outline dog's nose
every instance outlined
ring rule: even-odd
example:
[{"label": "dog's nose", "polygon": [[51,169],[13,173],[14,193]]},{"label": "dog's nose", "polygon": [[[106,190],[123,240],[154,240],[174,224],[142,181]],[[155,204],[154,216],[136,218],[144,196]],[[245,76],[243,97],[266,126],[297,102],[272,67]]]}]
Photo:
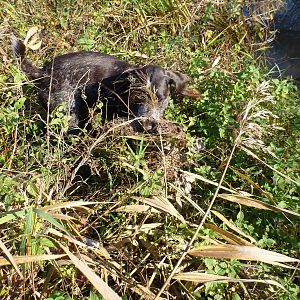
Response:
[{"label": "dog's nose", "polygon": [[135,120],[132,124],[133,128],[137,131],[139,132],[143,132],[153,134],[157,133],[158,129],[158,122],[156,119],[152,118],[141,118],[143,119]]},{"label": "dog's nose", "polygon": [[143,120],[141,120],[141,124],[143,128],[143,131],[147,133],[151,133],[152,134],[157,132],[158,127],[158,123],[156,119],[152,118],[147,118]]}]

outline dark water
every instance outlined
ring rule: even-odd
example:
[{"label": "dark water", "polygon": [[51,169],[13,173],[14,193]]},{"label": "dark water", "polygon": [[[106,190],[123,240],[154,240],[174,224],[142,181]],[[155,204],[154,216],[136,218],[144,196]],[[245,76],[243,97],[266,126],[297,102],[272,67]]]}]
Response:
[{"label": "dark water", "polygon": [[[274,13],[274,21],[271,25],[276,31],[276,36],[270,47],[265,53],[265,59],[269,68],[274,76],[289,77],[293,78],[300,89],[300,0],[285,0],[283,5]],[[263,0],[253,0],[253,5],[244,8],[243,12],[245,16],[264,16],[264,14],[268,15],[267,11],[273,4],[273,8],[278,7],[275,1],[271,0],[267,1]]]},{"label": "dark water", "polygon": [[275,13],[274,18],[275,27],[279,30],[285,31],[287,32],[291,31],[292,32],[300,32],[300,1],[298,0],[285,0],[283,6]]},{"label": "dark water", "polygon": [[275,39],[270,48],[266,53],[266,60],[268,65],[272,70],[272,71],[275,76],[290,77],[297,81],[298,86],[300,87],[300,0],[286,0],[284,6],[277,11],[274,16],[274,27],[277,31]]},{"label": "dark water", "polygon": [[272,43],[270,49],[267,50],[266,55],[267,66],[271,69],[274,76],[291,77],[296,80],[298,85],[300,84],[300,32],[288,32],[282,31],[277,34],[275,39]]}]

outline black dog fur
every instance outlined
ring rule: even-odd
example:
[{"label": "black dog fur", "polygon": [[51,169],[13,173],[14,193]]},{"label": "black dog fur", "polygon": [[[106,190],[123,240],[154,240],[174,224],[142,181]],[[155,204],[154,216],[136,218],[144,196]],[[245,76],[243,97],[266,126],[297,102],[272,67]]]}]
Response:
[{"label": "black dog fur", "polygon": [[162,116],[168,105],[170,90],[170,86],[174,86],[178,94],[197,98],[198,92],[185,86],[191,79],[186,75],[179,72],[165,70],[155,65],[149,65],[142,67],[130,64],[113,56],[96,52],[76,52],[58,56],[41,68],[35,67],[25,56],[26,47],[23,43],[14,37],[12,41],[13,54],[21,60],[21,67],[29,79],[33,80],[38,88],[39,97],[44,107],[51,112],[61,103],[66,103],[68,112],[71,117],[69,127],[72,128],[89,126],[90,109],[94,107],[98,100],[103,102],[102,117],[110,120],[116,117],[146,117],[147,121],[143,125],[145,130],[150,132],[154,130],[158,121]]}]

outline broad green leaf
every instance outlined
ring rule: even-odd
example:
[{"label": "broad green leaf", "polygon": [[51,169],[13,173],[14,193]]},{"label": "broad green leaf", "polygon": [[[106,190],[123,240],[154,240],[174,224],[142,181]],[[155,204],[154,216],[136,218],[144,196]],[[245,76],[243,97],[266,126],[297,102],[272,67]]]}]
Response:
[{"label": "broad green leaf", "polygon": [[51,215],[39,209],[34,209],[34,210],[39,217],[47,221],[54,226],[60,229],[69,235],[70,235],[69,233],[62,224],[61,224]]},{"label": "broad green leaf", "polygon": [[25,216],[26,212],[25,210],[17,210],[15,211],[11,211],[6,213],[0,214],[0,225],[3,224],[4,224],[16,218],[18,218],[24,216]]}]

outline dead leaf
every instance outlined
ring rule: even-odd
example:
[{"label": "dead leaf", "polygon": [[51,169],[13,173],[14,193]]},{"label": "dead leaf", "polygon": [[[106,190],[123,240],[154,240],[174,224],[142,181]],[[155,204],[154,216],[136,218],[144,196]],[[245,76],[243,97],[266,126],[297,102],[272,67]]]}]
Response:
[{"label": "dead leaf", "polygon": [[159,213],[161,211],[159,211],[148,205],[125,205],[127,206],[122,206],[116,209],[115,211],[120,212],[136,213],[151,212]]},{"label": "dead leaf", "polygon": [[23,278],[23,276],[19,268],[18,267],[16,262],[14,258],[11,254],[10,252],[2,241],[0,239],[0,247],[4,253],[6,255],[8,259],[15,269],[20,277],[21,277],[22,280]]},{"label": "dead leaf", "polygon": [[212,282],[236,282],[234,283],[243,282],[255,282],[274,285],[282,289],[286,290],[281,284],[276,281],[272,280],[252,279],[233,278],[231,277],[223,276],[212,274],[201,273],[193,272],[184,272],[186,273],[181,273],[174,275],[173,279],[189,281],[197,282],[201,283]]},{"label": "dead leaf", "polygon": [[[182,173],[190,176],[194,176],[195,178],[212,185],[217,187],[220,184],[217,182],[215,182],[204,177],[200,175],[196,174],[186,171],[181,170]],[[233,190],[232,190],[221,185],[220,189],[222,189],[228,192],[235,193],[237,192]]]},{"label": "dead leaf", "polygon": [[35,26],[33,27],[31,27],[28,31],[26,37],[24,41],[25,46],[31,49],[32,50],[37,50],[41,47],[42,41],[40,40],[39,33],[39,28]]},{"label": "dead leaf", "polygon": [[130,287],[130,289],[142,297],[144,297],[141,299],[152,300],[160,300],[163,298],[157,297],[159,298],[155,298],[155,294],[154,294],[147,288],[139,284],[138,284],[135,286]]},{"label": "dead leaf", "polygon": [[211,229],[219,234],[224,239],[231,244],[238,245],[251,245],[251,243],[237,236],[232,233],[228,232],[225,230],[213,224],[207,224],[206,222],[205,227],[206,227]]},{"label": "dead leaf", "polygon": [[153,198],[149,198],[135,197],[136,200],[143,202],[161,211],[169,214],[175,217],[181,221],[182,223],[186,223],[185,219],[183,217],[175,208],[169,200],[162,196],[154,196]]},{"label": "dead leaf", "polygon": [[300,214],[297,213],[283,208],[276,207],[259,200],[249,197],[241,195],[231,194],[219,194],[218,197],[219,197],[226,200],[250,207],[258,208],[259,209],[268,210],[276,212],[288,213],[300,217]]},{"label": "dead leaf", "polygon": [[198,211],[203,215],[205,214],[204,210],[194,201],[189,197],[178,187],[171,183],[168,184],[182,197],[186,200]]},{"label": "dead leaf", "polygon": [[218,65],[220,61],[221,57],[222,56],[218,56],[214,61],[211,68],[212,69]]},{"label": "dead leaf", "polygon": [[77,207],[90,205],[101,204],[103,203],[101,202],[94,202],[76,201],[67,201],[69,202],[64,202],[48,206],[46,206],[42,208],[39,209],[46,212],[53,210],[58,210],[64,208],[64,209],[67,208]]},{"label": "dead leaf", "polygon": [[239,228],[233,223],[230,221],[223,215],[219,212],[212,210],[210,211],[228,226],[228,227],[237,233],[243,236],[248,239],[253,243],[256,243],[256,240],[252,237],[246,234]]},{"label": "dead leaf", "polygon": [[[17,256],[13,256],[13,258],[16,264],[30,263],[35,262],[53,260],[58,259],[63,257],[67,255],[63,254],[61,255],[35,255]],[[11,263],[8,259],[3,257],[4,256],[0,256],[0,266],[6,266],[11,265]]]},{"label": "dead leaf", "polygon": [[71,253],[68,248],[60,244],[61,247],[69,257],[73,264],[82,272],[95,288],[103,297],[104,299],[111,300],[121,300],[121,297],[115,292],[89,267],[86,263],[86,262],[81,260]]},{"label": "dead leaf", "polygon": [[76,218],[66,215],[62,214],[53,214],[49,213],[49,215],[56,219],[61,220],[76,220]]},{"label": "dead leaf", "polygon": [[[208,257],[220,258],[235,259],[255,261],[259,261],[272,264],[282,263],[289,262],[300,262],[300,260],[293,258],[287,256],[282,254],[271,251],[266,250],[253,246],[248,246],[226,245],[214,245],[210,246],[204,246],[197,248],[192,249],[187,253],[193,256]],[[290,267],[283,264],[280,265],[284,267]]]},{"label": "dead leaf", "polygon": [[50,234],[50,233],[61,238],[63,238],[73,243],[86,249],[86,248],[91,247],[97,249],[98,253],[102,255],[101,256],[107,258],[105,259],[110,259],[110,256],[108,252],[104,247],[100,245],[100,243],[97,244],[96,242],[91,245],[90,240],[84,237],[82,237],[82,240],[87,243],[84,243],[78,240],[74,237],[61,232],[53,228],[48,228],[47,233]]},{"label": "dead leaf", "polygon": [[147,223],[140,226],[141,225],[130,225],[126,226],[127,229],[136,231],[148,233],[152,230],[158,227],[162,226],[162,223]]}]

